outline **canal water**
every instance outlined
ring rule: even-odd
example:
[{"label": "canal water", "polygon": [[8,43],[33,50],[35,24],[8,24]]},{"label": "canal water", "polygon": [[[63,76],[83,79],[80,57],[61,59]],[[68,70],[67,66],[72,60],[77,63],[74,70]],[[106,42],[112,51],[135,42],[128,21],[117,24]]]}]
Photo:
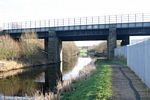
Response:
[{"label": "canal water", "polygon": [[[38,66],[34,68],[30,68],[15,70],[11,71],[2,73],[0,73],[0,95],[13,96],[25,96],[27,94],[28,96],[32,96],[37,90],[44,91],[44,89],[43,85],[45,81],[45,69],[48,67],[46,66]],[[78,56],[77,61],[74,67],[70,66],[70,71],[67,67],[67,71],[64,71],[63,76],[63,80],[68,80],[73,77],[77,77],[79,73],[80,70],[85,66],[91,62],[91,58],[87,57],[81,58],[83,57],[79,57]],[[64,65],[63,67],[65,67]]]},{"label": "canal water", "polygon": [[63,80],[66,80],[77,77],[79,74],[79,72],[82,68],[83,70],[83,66],[84,67],[91,62],[91,58],[88,57],[86,58],[79,57],[76,64],[73,69],[64,74],[63,75]]}]

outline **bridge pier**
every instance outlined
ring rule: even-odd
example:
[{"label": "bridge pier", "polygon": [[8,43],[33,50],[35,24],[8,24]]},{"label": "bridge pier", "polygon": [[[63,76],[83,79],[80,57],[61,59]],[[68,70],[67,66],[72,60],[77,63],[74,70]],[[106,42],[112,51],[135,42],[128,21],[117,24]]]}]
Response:
[{"label": "bridge pier", "polygon": [[48,66],[51,66],[47,68],[45,72],[45,87],[46,91],[52,90],[50,91],[55,91],[55,86],[57,85],[57,81],[60,80],[62,80],[61,66],[59,65],[61,65],[61,61],[62,57],[61,58],[62,50],[62,43],[60,39],[56,36],[56,32],[54,31],[49,31],[48,36],[48,38],[45,38],[45,50],[47,54],[47,58],[49,63],[51,64]]},{"label": "bridge pier", "polygon": [[121,45],[122,46],[128,45],[130,42],[129,36],[124,36],[126,37],[122,40]]},{"label": "bridge pier", "polygon": [[54,31],[50,31],[47,38],[45,38],[45,50],[47,54],[48,62],[51,63],[60,63],[62,58],[61,59],[62,47],[62,41],[57,37],[55,32]]},{"label": "bridge pier", "polygon": [[114,56],[114,50],[116,47],[116,28],[114,27],[110,27],[109,29],[109,33],[107,43],[107,51],[108,49],[107,53],[107,57],[109,60],[113,58]]}]

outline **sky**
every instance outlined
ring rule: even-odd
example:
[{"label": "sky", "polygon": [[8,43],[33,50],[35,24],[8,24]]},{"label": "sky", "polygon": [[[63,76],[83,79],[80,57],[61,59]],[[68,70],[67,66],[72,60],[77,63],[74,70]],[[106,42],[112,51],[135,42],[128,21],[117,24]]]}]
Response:
[{"label": "sky", "polygon": [[[127,14],[142,13],[149,13],[150,11],[149,0],[0,0],[0,26],[2,26],[2,23],[12,22],[19,21],[38,20],[49,19],[68,18],[81,17],[90,16],[94,16],[113,15]],[[83,42],[83,44],[85,43],[87,42]]]},{"label": "sky", "polygon": [[63,18],[73,17],[90,16],[110,15],[122,14],[141,13],[146,13],[150,11],[149,2],[148,0],[0,0],[0,21],[3,22],[18,21],[27,20],[44,19]]}]

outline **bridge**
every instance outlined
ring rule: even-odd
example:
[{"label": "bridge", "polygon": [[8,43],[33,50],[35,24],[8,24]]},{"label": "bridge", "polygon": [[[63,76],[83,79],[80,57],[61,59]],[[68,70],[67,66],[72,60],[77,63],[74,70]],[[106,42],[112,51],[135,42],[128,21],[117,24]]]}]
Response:
[{"label": "bridge", "polygon": [[[76,18],[56,19],[39,21],[35,21],[15,22],[7,23],[3,24],[1,35],[4,34],[9,34],[14,38],[18,38],[20,37],[22,33],[33,32],[37,33],[39,38],[44,38],[45,40],[45,48],[46,52],[51,51],[47,54],[52,55],[51,53],[58,55],[60,50],[57,50],[58,48],[61,49],[61,41],[71,41],[98,40],[108,40],[108,58],[112,58],[114,55],[114,49],[116,46],[116,40],[122,40],[122,45],[126,45],[129,44],[129,36],[150,35],[150,14],[146,14],[142,13],[140,14],[136,14],[116,15],[104,16],[88,17]],[[50,62],[55,62],[60,61],[60,57],[58,56],[58,58],[54,58],[50,59],[53,60]],[[58,51],[57,53],[55,52]]]},{"label": "bridge", "polygon": [[150,14],[146,14],[142,13],[143,14],[132,14],[120,15],[102,16],[90,17],[74,18],[60,19],[56,19],[40,21],[35,21],[15,22],[7,23],[3,24],[2,30],[0,33],[0,35],[8,34],[14,38],[18,38],[20,37],[22,33],[34,32],[38,34],[38,37],[44,39],[45,41],[45,49],[48,55],[49,62],[53,63],[57,63],[61,61],[61,53],[62,41],[75,41],[96,40],[107,40],[108,54],[108,59],[110,59],[114,57],[114,50],[116,47],[116,40],[122,40],[122,45],[126,45],[129,44],[129,36],[137,36],[150,35]]}]

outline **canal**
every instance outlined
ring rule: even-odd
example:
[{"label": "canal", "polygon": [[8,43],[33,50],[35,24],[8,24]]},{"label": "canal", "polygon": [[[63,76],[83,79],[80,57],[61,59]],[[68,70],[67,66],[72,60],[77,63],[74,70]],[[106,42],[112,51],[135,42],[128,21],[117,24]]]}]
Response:
[{"label": "canal", "polygon": [[[0,73],[0,95],[11,96],[26,96],[24,95],[33,96],[36,91],[40,91],[43,92],[45,88],[44,89],[45,79],[45,72],[48,67],[52,65],[47,65],[49,66],[38,66],[31,68],[22,69],[9,71],[7,72]],[[68,67],[67,65],[63,66],[64,67],[62,79],[64,80],[68,80],[79,75],[79,71],[85,66],[90,63],[92,59],[89,57],[78,57],[73,67],[71,66]],[[67,67],[65,70],[65,66]]]}]

